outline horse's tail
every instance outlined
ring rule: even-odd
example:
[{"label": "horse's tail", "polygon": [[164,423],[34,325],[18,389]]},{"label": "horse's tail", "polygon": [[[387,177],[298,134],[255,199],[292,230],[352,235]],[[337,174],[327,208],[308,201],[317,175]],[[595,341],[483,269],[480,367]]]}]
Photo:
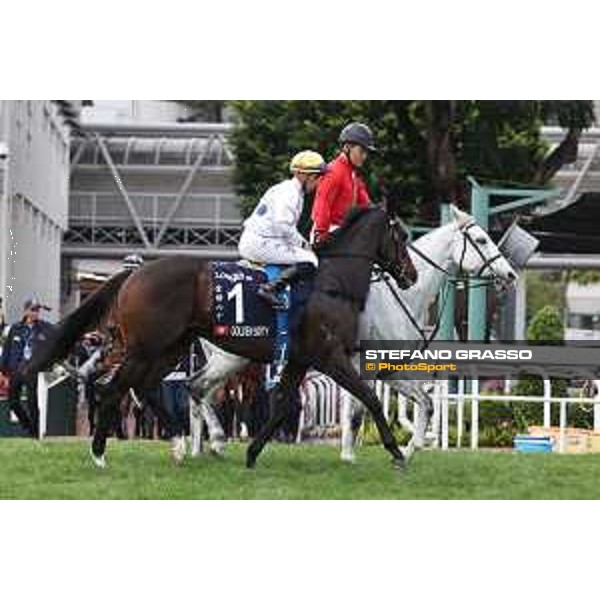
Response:
[{"label": "horse's tail", "polygon": [[65,358],[69,353],[77,341],[85,332],[98,324],[108,312],[112,305],[116,296],[124,283],[132,272],[124,269],[112,277],[97,290],[88,297],[77,309],[62,320],[47,341],[34,355],[24,371],[24,375],[33,375],[46,369],[51,365]]}]

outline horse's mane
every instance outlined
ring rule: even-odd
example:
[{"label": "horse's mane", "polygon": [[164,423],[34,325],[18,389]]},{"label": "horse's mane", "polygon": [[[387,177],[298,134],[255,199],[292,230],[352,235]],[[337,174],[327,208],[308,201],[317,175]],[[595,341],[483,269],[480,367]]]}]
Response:
[{"label": "horse's mane", "polygon": [[370,206],[366,207],[354,206],[347,214],[344,221],[340,227],[329,234],[327,238],[318,247],[318,253],[324,252],[328,251],[337,246],[344,237],[348,230],[351,229],[354,224],[368,214],[381,210],[381,208],[377,206]]}]

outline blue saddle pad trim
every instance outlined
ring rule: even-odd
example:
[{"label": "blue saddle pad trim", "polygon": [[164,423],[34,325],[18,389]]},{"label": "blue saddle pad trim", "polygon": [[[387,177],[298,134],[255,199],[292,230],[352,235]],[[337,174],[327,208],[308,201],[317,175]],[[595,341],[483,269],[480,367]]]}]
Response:
[{"label": "blue saddle pad trim", "polygon": [[277,279],[285,267],[284,265],[274,264],[268,264],[263,267],[264,271],[267,275],[268,280],[271,281]]},{"label": "blue saddle pad trim", "polygon": [[[277,376],[268,378],[267,389],[274,387],[278,381],[283,365],[287,362],[289,347],[289,316],[292,302],[290,286],[287,286],[278,293],[279,299],[286,308],[275,311],[276,330],[274,344],[274,370]],[[264,267],[268,280],[271,281],[278,279],[285,266],[273,264],[269,264]]]}]

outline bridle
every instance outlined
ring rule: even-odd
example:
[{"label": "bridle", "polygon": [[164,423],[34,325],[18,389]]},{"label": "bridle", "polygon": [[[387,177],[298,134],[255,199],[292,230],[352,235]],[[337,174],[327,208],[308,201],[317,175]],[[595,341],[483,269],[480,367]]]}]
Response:
[{"label": "bridle", "polygon": [[390,260],[377,259],[376,263],[382,271],[390,274],[397,282],[402,281],[410,285],[411,281],[407,274],[410,257],[407,250],[405,251],[406,257],[401,256],[400,247],[401,243],[407,249],[410,245],[407,243],[408,233],[400,218],[396,217],[390,220],[389,225],[391,239],[394,250],[394,257]]},{"label": "bridle", "polygon": [[410,245],[405,242],[408,238],[408,234],[402,222],[399,218],[394,218],[389,221],[388,225],[394,250],[394,256],[390,259],[386,260],[378,257],[374,257],[369,253],[345,251],[332,251],[327,248],[321,248],[316,251],[320,259],[335,258],[358,259],[367,260],[376,264],[379,268],[388,273],[398,281],[410,282],[407,274],[410,257],[406,251],[406,258],[401,256],[400,247],[402,243],[406,249]]},{"label": "bridle", "polygon": [[[459,230],[463,237],[463,244],[460,259],[458,265],[458,274],[453,273],[429,257],[415,245],[411,243],[407,245],[413,252],[435,269],[443,273],[448,277],[448,281],[454,285],[459,282],[463,282],[471,276],[464,269],[464,262],[468,246],[472,246],[481,259],[482,263],[480,267],[473,277],[485,280],[476,287],[488,286],[499,278],[492,270],[492,265],[498,260],[503,258],[503,254],[499,251],[494,255],[490,257],[486,257],[476,242],[469,233],[469,229],[479,225],[474,221],[472,221]],[[492,273],[492,277],[482,277],[487,268]]]},{"label": "bridle", "polygon": [[[472,221],[464,227],[460,229],[464,240],[463,249],[459,266],[459,274],[462,270],[462,265],[466,251],[466,246],[467,242],[470,243],[482,260],[482,265],[474,277],[481,279],[486,269],[488,269],[493,273],[491,268],[492,264],[503,257],[502,253],[498,250],[497,254],[488,258],[486,258],[476,241],[475,242],[467,230],[478,225],[475,221]],[[491,279],[498,279],[493,275]]]},{"label": "bridle", "polygon": [[[383,281],[389,289],[397,304],[402,308],[410,322],[424,341],[422,349],[426,349],[437,334],[440,326],[442,316],[449,294],[450,286],[458,287],[464,285],[469,276],[465,271],[463,265],[469,243],[473,247],[482,260],[482,264],[475,275],[477,279],[484,280],[470,287],[486,287],[495,282],[498,278],[491,269],[492,264],[504,256],[500,251],[487,259],[468,230],[478,225],[474,220],[459,230],[463,236],[463,245],[458,266],[458,276],[429,257],[412,243],[405,245],[431,266],[447,276],[438,313],[438,317],[429,336],[419,324],[405,302],[390,282],[390,276],[386,273],[388,269],[376,271],[371,282]],[[490,270],[492,277],[482,277],[486,269]]]}]

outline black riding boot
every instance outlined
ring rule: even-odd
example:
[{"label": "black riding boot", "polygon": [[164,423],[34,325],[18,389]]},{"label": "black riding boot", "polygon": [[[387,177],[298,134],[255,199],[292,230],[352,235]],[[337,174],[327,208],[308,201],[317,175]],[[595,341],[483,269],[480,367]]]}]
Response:
[{"label": "black riding boot", "polygon": [[316,270],[313,264],[309,263],[297,263],[286,268],[282,271],[277,279],[263,284],[257,289],[257,295],[265,300],[275,308],[280,310],[286,308],[278,297],[278,293],[284,290],[286,286],[291,284],[303,278],[314,274]]}]

